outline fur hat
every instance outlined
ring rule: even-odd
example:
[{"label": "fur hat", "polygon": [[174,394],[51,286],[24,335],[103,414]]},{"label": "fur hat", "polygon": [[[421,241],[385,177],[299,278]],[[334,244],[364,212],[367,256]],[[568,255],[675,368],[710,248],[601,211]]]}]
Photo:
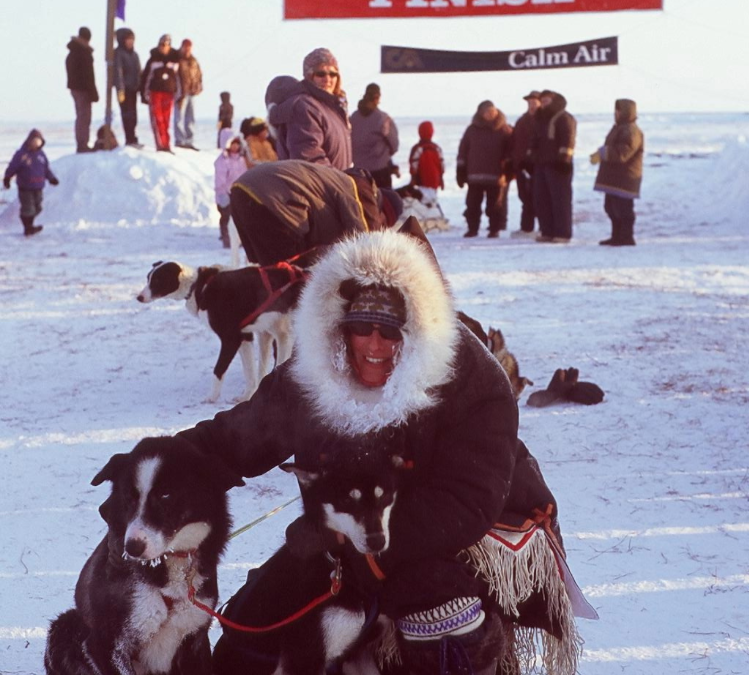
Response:
[{"label": "fur hat", "polygon": [[350,303],[341,323],[364,321],[400,328],[405,324],[406,320],[405,302],[400,292],[396,289],[378,285],[371,285],[364,288],[357,286],[353,289],[347,289],[342,286],[341,295],[351,294],[352,298]]},{"label": "fur hat", "polygon": [[338,69],[338,64],[337,60],[330,50],[323,48],[317,48],[305,56],[303,63],[303,76],[308,79],[309,79],[316,68],[323,64],[332,66]]}]

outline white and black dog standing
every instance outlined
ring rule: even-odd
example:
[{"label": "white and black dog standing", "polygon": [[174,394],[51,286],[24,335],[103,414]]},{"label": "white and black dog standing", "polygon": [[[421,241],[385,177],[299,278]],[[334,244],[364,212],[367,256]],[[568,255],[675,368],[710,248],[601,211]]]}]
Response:
[{"label": "white and black dog standing", "polygon": [[144,439],[130,453],[114,455],[92,481],[93,486],[111,480],[112,492],[99,509],[108,526],[108,532],[84,566],[75,589],[75,608],[65,612],[51,622],[44,656],[47,675],[211,675],[209,633],[210,615],[192,604],[187,594],[194,592],[197,600],[213,609],[217,601],[217,565],[228,540],[231,523],[225,492],[245,483],[218,460],[203,454],[183,439],[166,437]]},{"label": "white and black dog standing", "polygon": [[[389,520],[405,463],[394,442],[367,450],[355,441],[339,439],[335,444],[323,448],[324,457],[319,468],[307,469],[298,463],[280,465],[283,469],[296,475],[301,488],[306,524],[294,534],[287,530],[288,545],[281,548],[260,568],[251,572],[247,584],[225,605],[224,617],[241,626],[262,627],[282,623],[307,605],[312,598],[331,589],[331,581],[339,573],[340,589],[335,596],[291,622],[268,631],[248,633],[227,626],[214,651],[214,667],[217,673],[251,672],[255,675],[321,675],[333,664],[349,666],[358,674],[377,673],[369,643],[380,628],[375,625],[369,598],[363,597],[349,575],[345,560],[341,569],[335,532],[346,538],[347,556],[358,556],[363,565],[367,565],[365,558],[383,552],[389,546]],[[298,549],[327,529],[333,553],[323,553],[318,550],[302,553]]]},{"label": "white and black dog standing", "polygon": [[[204,319],[220,339],[221,348],[214,370],[214,380],[207,402],[216,402],[220,394],[224,376],[237,351],[241,357],[245,378],[245,389],[239,400],[248,400],[261,380],[272,368],[272,351],[274,341],[276,346],[276,363],[280,364],[290,356],[293,343],[290,313],[296,305],[306,274],[303,267],[312,264],[320,254],[312,250],[292,264],[285,263],[264,267],[251,266],[235,270],[226,270],[220,266],[200,267],[196,270],[178,262],[156,262],[148,273],[146,285],[136,297],[139,302],[148,303],[161,298],[185,300],[188,311],[196,317]],[[253,353],[252,343],[256,339],[258,345],[259,365]]]}]

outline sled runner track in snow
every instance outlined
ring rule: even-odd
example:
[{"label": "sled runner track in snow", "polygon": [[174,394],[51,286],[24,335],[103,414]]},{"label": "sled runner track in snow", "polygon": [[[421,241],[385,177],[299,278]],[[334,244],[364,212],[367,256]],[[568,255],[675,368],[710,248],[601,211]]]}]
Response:
[{"label": "sled runner track in snow", "polygon": [[749,532],[749,523],[726,523],[718,525],[695,527],[686,526],[678,527],[666,527],[650,528],[642,530],[629,530],[623,529],[586,532],[571,532],[566,536],[583,540],[602,540],[645,537],[686,536],[737,533],[744,533]]}]

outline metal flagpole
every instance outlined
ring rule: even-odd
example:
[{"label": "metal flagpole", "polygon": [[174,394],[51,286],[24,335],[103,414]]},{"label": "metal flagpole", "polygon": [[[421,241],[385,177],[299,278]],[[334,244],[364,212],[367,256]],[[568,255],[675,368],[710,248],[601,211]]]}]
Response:
[{"label": "metal flagpole", "polygon": [[105,54],[106,64],[106,95],[105,124],[108,132],[111,131],[112,115],[112,90],[114,83],[114,22],[117,3],[117,0],[107,0],[106,48]]}]

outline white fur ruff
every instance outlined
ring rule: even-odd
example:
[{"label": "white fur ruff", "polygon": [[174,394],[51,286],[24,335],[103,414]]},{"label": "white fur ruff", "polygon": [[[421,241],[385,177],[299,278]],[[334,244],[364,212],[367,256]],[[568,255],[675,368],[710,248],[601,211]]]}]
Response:
[{"label": "white fur ruff", "polygon": [[[404,422],[411,415],[435,405],[435,388],[450,380],[458,336],[452,299],[435,263],[416,239],[391,231],[356,236],[339,243],[315,266],[304,290],[295,316],[296,356],[292,363],[292,373],[323,422],[341,434],[357,435]],[[398,364],[384,386],[379,388],[366,388],[355,383],[347,361],[340,356],[341,333],[340,322],[346,310],[347,300],[340,295],[340,284],[352,278],[362,286],[380,284],[400,290],[405,299],[407,316]]]}]

